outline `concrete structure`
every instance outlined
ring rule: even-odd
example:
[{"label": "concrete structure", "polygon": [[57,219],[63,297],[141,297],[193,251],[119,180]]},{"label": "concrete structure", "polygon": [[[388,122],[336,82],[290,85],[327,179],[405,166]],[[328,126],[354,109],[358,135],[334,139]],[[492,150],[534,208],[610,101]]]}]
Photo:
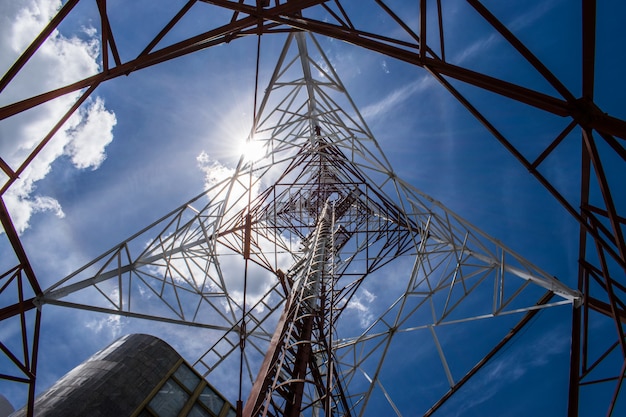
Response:
[{"label": "concrete structure", "polygon": [[[96,354],[64,376],[35,400],[34,415],[42,417],[84,417],[158,416],[235,417],[235,412],[231,405],[191,368],[175,350],[165,342],[155,337],[143,334],[131,334],[123,337]],[[20,417],[27,414],[23,408],[11,416]]]},{"label": "concrete structure", "polygon": [[6,417],[10,415],[14,410],[14,409],[11,403],[1,394],[0,395],[0,417]]}]

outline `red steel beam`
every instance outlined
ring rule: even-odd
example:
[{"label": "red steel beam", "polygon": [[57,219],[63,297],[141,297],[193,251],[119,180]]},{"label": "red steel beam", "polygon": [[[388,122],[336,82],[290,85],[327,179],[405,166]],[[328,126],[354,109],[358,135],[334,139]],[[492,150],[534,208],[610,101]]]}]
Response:
[{"label": "red steel beam", "polygon": [[[288,2],[269,9],[261,9],[227,1],[206,1],[213,4],[248,14],[247,17],[188,39],[147,55],[142,55],[135,59],[110,70],[107,74],[102,73],[56,90],[0,108],[0,120],[63,94],[107,80],[218,44],[230,41],[238,33],[257,26],[260,18],[282,24],[336,38],[398,59],[420,67],[426,67],[438,73],[532,106],[559,116],[569,116],[578,121],[584,120],[590,127],[604,133],[626,139],[626,121],[605,114],[598,109],[578,101],[573,103],[464,68],[447,63],[437,58],[427,57],[422,53],[426,47],[420,49],[418,45],[413,45],[414,50],[404,48],[373,38],[375,35],[343,26],[307,19],[300,15],[299,11],[319,4],[320,0],[310,0],[299,2]],[[541,63],[536,63],[544,75],[551,79],[550,73],[542,69]],[[533,56],[526,49],[522,49],[527,59],[533,60]],[[567,92],[552,80],[562,93]]]},{"label": "red steel beam", "polygon": [[626,371],[626,358],[622,365],[616,386],[613,393],[607,414],[608,416],[612,416],[616,402],[617,402],[625,375]]},{"label": "red steel beam", "polygon": [[3,199],[0,195],[0,221],[9,240],[14,250],[16,256],[28,280],[35,295],[38,296],[42,294],[42,290],[29,261],[25,251],[22,245],[18,234],[11,219]]},{"label": "red steel beam", "polygon": [[[275,16],[267,14],[265,18],[305,31],[309,31],[338,39],[400,60],[458,80],[477,87],[540,109],[559,116],[569,116],[581,123],[583,122],[592,128],[604,133],[626,139],[626,121],[608,115],[584,101],[578,100],[570,102],[521,86],[445,62],[437,58],[426,57],[421,59],[419,51],[410,50],[375,39],[368,33],[301,17]],[[418,49],[418,45],[414,45],[414,49]]]},{"label": "red steel beam", "polygon": [[594,91],[595,65],[595,47],[596,41],[595,37],[596,27],[596,0],[583,0],[582,3],[582,87],[583,97],[593,101]]},{"label": "red steel beam", "polygon": [[35,299],[37,298],[33,297],[32,298],[24,300],[9,306],[4,307],[0,309],[0,322],[11,317],[18,315],[22,313],[36,308]]},{"label": "red steel beam", "polygon": [[566,101],[574,101],[575,97],[541,61],[503,24],[478,0],[467,0],[470,5],[494,28],[534,67],[552,86]]},{"label": "red steel beam", "polygon": [[102,59],[103,73],[109,70],[109,47],[115,61],[116,65],[121,65],[121,60],[114,38],[107,12],[106,4],[107,0],[97,0],[97,3],[101,18],[101,39]]},{"label": "red steel beam", "polygon": [[[305,31],[309,31],[338,39],[397,59],[419,67],[424,67],[443,75],[449,76],[458,80],[513,99],[560,116],[569,116],[572,112],[567,102],[558,98],[458,66],[443,61],[437,58],[426,57],[421,58],[418,45],[413,45],[413,49],[404,48],[374,38],[374,34],[342,27],[338,27],[332,24],[308,19],[302,17],[278,16],[267,15],[266,18]],[[624,136],[626,136],[626,122],[621,121],[624,125]]]},{"label": "red steel beam", "polygon": [[312,359],[312,354],[311,339],[313,327],[313,316],[309,314],[301,320],[301,325],[299,341],[297,348],[294,366],[292,372],[292,381],[288,388],[289,392],[286,403],[283,417],[300,417],[306,376],[308,365]]},{"label": "red steel beam", "polygon": [[[599,154],[591,131],[587,129],[583,129],[583,141],[591,160],[605,205],[611,227],[615,237],[615,244],[619,252],[621,259],[626,260],[626,244],[620,222],[611,192]],[[626,273],[626,268],[624,269]]]},{"label": "red steel beam", "polygon": [[147,54],[154,49],[154,48],[165,36],[178,22],[191,8],[198,0],[189,0],[180,10],[148,45],[138,56],[142,56]]},{"label": "red steel beam", "polygon": [[419,52],[420,60],[424,60],[426,57],[426,47],[427,43],[426,39],[427,33],[427,23],[426,0],[420,0],[420,9],[419,13],[420,17],[420,29]]},{"label": "red steel beam", "polygon": [[38,353],[40,336],[41,320],[41,310],[37,309],[35,313],[35,323],[32,346],[32,353],[30,366],[30,370],[32,375],[29,386],[27,408],[27,417],[34,417],[34,405],[36,393],[35,390],[38,359]]},{"label": "red steel beam", "polygon": [[[608,218],[609,215],[607,211],[598,207],[591,205],[587,205],[583,207],[583,208],[591,213],[595,213]],[[626,217],[620,216],[617,217],[618,222],[626,225]]]},{"label": "red steel beam", "polygon": [[614,309],[611,304],[607,303],[596,298],[589,296],[585,296],[585,302],[589,307],[591,309],[606,316],[617,320],[623,324],[626,324],[626,311],[615,306]]},{"label": "red steel beam", "polygon": [[61,128],[66,122],[93,92],[97,86],[97,83],[86,90],[81,96],[61,118],[43,139],[39,143],[22,163],[18,169],[11,175],[9,179],[0,189],[0,196],[15,182],[32,161]]},{"label": "red steel beam", "polygon": [[280,344],[283,340],[286,327],[288,326],[293,316],[291,300],[289,296],[285,303],[285,307],[278,321],[275,332],[272,337],[266,354],[254,382],[247,400],[244,406],[242,415],[245,417],[252,417],[265,400],[264,395],[270,382],[268,375],[272,366],[276,360],[280,352]]},{"label": "red steel beam", "polygon": [[573,308],[571,345],[570,356],[569,382],[568,393],[568,400],[567,417],[578,417],[580,389],[580,376],[579,376],[581,360],[581,331],[582,327],[581,316],[583,308]]},{"label": "red steel beam", "polygon": [[[520,163],[526,168],[579,223],[594,240],[600,242],[606,251],[622,268],[626,269],[626,260],[617,252],[612,248],[614,247],[604,239],[589,225],[584,216],[577,211],[566,199],[517,149],[513,144],[509,141],[457,90],[440,74],[436,72],[430,72],[461,104],[465,106],[468,110],[511,154],[517,158]],[[583,184],[587,184],[586,189],[588,186],[589,174],[584,174],[585,170],[583,170]],[[583,202],[589,200],[583,198]],[[585,195],[588,195],[588,189]]]},{"label": "red steel beam", "polygon": [[[247,29],[256,27],[259,22],[259,18],[271,13],[278,15],[295,13],[304,8],[319,4],[321,0],[308,0],[299,2],[291,2],[263,11],[263,15],[259,16],[256,8],[251,8],[250,15],[241,19],[203,33],[148,54],[140,54],[137,58],[115,67],[57,89],[46,92],[8,105],[0,108],[0,120],[7,118],[61,96],[84,88],[91,87],[123,75],[128,75],[133,72],[219,44],[228,42],[239,33]],[[232,8],[239,5],[227,2],[212,2]]]},{"label": "red steel beam", "polygon": [[[582,220],[579,232],[579,260],[583,260],[583,262],[579,261],[578,284],[578,288],[585,297],[589,297],[590,279],[590,271],[586,261],[587,257],[587,246],[589,230],[589,215],[581,208],[581,216]],[[583,208],[589,204],[590,186],[590,177],[591,163],[587,148],[583,142],[581,145],[581,174],[580,197],[580,204]],[[587,367],[587,362],[589,326],[589,305],[585,302],[583,306],[584,313],[582,326],[581,330],[583,334],[581,340],[572,341],[572,343],[583,343],[580,347],[582,355],[581,358],[583,370]]]}]

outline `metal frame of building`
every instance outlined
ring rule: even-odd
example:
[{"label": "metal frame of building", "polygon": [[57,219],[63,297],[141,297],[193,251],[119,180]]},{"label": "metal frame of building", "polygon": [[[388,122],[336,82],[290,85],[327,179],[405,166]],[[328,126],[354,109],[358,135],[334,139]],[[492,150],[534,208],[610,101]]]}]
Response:
[{"label": "metal frame of building", "polygon": [[[579,391],[588,385],[611,385],[612,397],[605,409],[609,416],[621,393],[626,370],[625,307],[626,243],[624,237],[625,217],[613,199],[622,184],[604,170],[607,157],[626,162],[626,121],[605,114],[594,101],[596,30],[596,2],[582,0],[582,97],[576,97],[524,44],[478,0],[467,0],[468,4],[541,75],[554,91],[552,95],[455,65],[446,59],[444,1],[420,0],[418,16],[399,16],[384,1],[372,1],[403,33],[392,37],[352,21],[352,1],[188,1],[138,56],[123,62],[110,23],[106,0],[99,0],[102,60],[99,74],[0,108],[0,121],[72,92],[81,92],[78,100],[17,167],[0,158],[4,178],[0,193],[5,193],[76,110],[94,93],[99,85],[114,78],[242,37],[293,32],[257,111],[252,139],[264,143],[268,161],[241,161],[233,177],[218,184],[49,289],[42,289],[2,199],[0,219],[19,264],[0,275],[4,295],[14,290],[14,302],[0,308],[0,320],[19,319],[24,343],[20,353],[1,345],[3,352],[22,372],[1,378],[28,384],[31,412],[34,398],[42,304],[55,304],[201,327],[223,332],[223,337],[195,364],[209,371],[241,348],[242,364],[254,363],[272,345],[265,368],[267,376],[277,360],[293,365],[290,379],[276,371],[273,382],[267,379],[253,385],[259,399],[250,404],[271,404],[271,415],[288,414],[282,401],[293,401],[280,387],[300,385],[298,409],[313,409],[320,400],[344,409],[344,415],[363,414],[373,389],[386,390],[378,376],[388,346],[397,334],[427,328],[437,346],[450,388],[428,415],[470,378],[539,308],[562,303],[574,303],[568,415],[579,415]],[[313,45],[320,56],[325,56],[313,38],[306,40],[306,32],[328,36],[410,63],[432,74],[549,192],[580,225],[578,290],[572,291],[397,178],[335,73],[315,64],[306,48]],[[513,140],[506,137],[456,86],[473,86],[570,121],[568,125],[535,159],[528,159]],[[331,339],[336,318],[364,279],[392,260],[407,255],[416,261],[405,291],[365,333],[340,341]],[[515,328],[460,380],[453,379],[435,329],[452,316],[457,321],[501,315],[508,311],[528,313]],[[251,263],[277,275],[275,283],[252,307],[228,294],[218,258],[224,249],[244,256],[246,271]],[[541,173],[566,137],[577,130],[582,135],[580,199],[572,202]],[[194,7],[218,7],[232,11],[230,21],[173,44],[161,46],[162,41]],[[1,94],[53,31],[68,17],[80,0],[69,0],[0,81]],[[310,287],[299,282],[310,275],[302,262],[315,260],[322,249],[344,253],[322,256],[328,264],[316,286],[316,303],[331,302],[330,315],[309,314]],[[458,318],[451,311],[493,274],[497,277],[492,296],[492,310]],[[595,334],[589,318],[599,318],[613,322],[616,332],[605,351],[591,353],[589,345]],[[172,314],[154,315],[129,302],[138,285],[158,296]],[[350,382],[375,351],[378,358],[363,392],[347,394],[341,384]],[[528,286],[513,284],[513,294],[499,290],[518,280],[548,290],[549,295],[518,305],[514,301]],[[616,353],[623,364],[612,376],[596,379],[593,372]],[[434,308],[432,321],[416,324],[410,318],[422,304],[414,305],[416,297]],[[101,305],[82,306],[73,295],[86,290],[97,291],[105,298]],[[442,279],[432,282],[425,264],[441,267],[443,258],[456,260]],[[334,204],[334,223],[327,228],[320,208]],[[262,179],[275,179],[274,185],[258,196],[251,195]],[[333,233],[332,237],[302,249],[292,244]],[[320,389],[303,392],[302,378],[311,374]],[[321,344],[313,352],[294,348],[304,340]],[[138,239],[150,235],[153,245],[136,253]],[[302,63],[300,78],[287,78],[295,63]],[[377,251],[362,262],[355,259],[364,249]],[[209,310],[218,318],[208,323],[198,313]],[[289,252],[294,265],[283,266],[282,252]],[[357,263],[363,270],[354,276],[344,273]],[[294,306],[283,319],[276,318],[284,306]],[[592,191],[601,194],[601,204],[591,202]],[[327,92],[328,88],[341,93],[341,103]],[[185,259],[186,273],[172,266]],[[298,323],[296,333],[287,333],[288,324]],[[341,374],[333,367],[331,358],[342,364]],[[277,85],[290,87],[288,93],[274,91]],[[322,82],[312,74],[312,69],[325,75]],[[301,312],[312,319],[294,319]],[[462,296],[456,293],[460,283],[465,289]],[[411,19],[418,19],[417,29],[412,29]],[[119,299],[109,298],[114,287]],[[316,207],[302,207],[303,200]],[[203,278],[188,278],[201,272]]]}]

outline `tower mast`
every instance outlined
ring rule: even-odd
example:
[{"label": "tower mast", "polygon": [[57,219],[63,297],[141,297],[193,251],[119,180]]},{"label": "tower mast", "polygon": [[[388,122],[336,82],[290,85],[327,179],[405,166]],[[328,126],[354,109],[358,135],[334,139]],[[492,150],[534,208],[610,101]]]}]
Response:
[{"label": "tower mast", "polygon": [[[243,157],[230,177],[217,181],[202,193],[37,295],[32,305],[50,304],[190,326],[204,331],[207,349],[193,365],[204,376],[229,367],[239,351],[242,332],[247,345],[241,362],[250,392],[243,416],[364,416],[367,412],[401,415],[407,406],[393,401],[413,389],[433,389],[431,381],[438,377],[438,395],[456,391],[487,362],[453,355],[463,331],[446,340],[445,329],[502,320],[554,306],[580,304],[581,295],[536,267],[437,202],[398,178],[314,37],[309,32],[290,33],[256,116],[253,138],[262,144],[265,152],[249,164]],[[428,362],[429,378],[416,377],[417,365],[409,368],[401,355],[408,337],[414,345],[431,349],[411,359]],[[238,267],[255,268],[248,281],[254,288],[249,308],[242,306]],[[371,298],[373,289],[380,289],[376,305],[363,306],[359,299]],[[425,405],[411,402],[409,413],[415,414]],[[404,371],[405,384],[397,384],[397,371]],[[367,313],[355,319],[355,311]],[[403,362],[400,370],[392,365]]]},{"label": "tower mast", "polygon": [[332,184],[330,161],[324,155],[320,128],[315,125],[312,138],[319,160],[316,188],[309,194],[319,197],[316,204],[303,197],[297,204],[309,212],[305,215],[315,222],[311,232],[305,240],[304,256],[288,271],[287,278],[290,290],[281,316],[243,412],[246,417],[261,415],[281,415],[287,417],[299,416],[303,407],[306,384],[312,384],[313,398],[306,402],[306,407],[311,407],[312,415],[318,415],[322,409],[325,416],[335,415],[332,410],[342,409],[341,415],[350,416],[349,408],[333,364],[332,337],[334,326],[333,320],[334,280],[333,274],[334,250],[336,243],[334,238],[335,202],[331,200],[331,195],[338,184]]}]

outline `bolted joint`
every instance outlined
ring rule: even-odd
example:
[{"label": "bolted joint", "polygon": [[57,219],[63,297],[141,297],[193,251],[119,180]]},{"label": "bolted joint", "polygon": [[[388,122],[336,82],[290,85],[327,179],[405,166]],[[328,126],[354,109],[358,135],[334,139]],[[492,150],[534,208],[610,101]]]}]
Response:
[{"label": "bolted joint", "polygon": [[594,126],[598,121],[603,119],[606,115],[593,101],[593,100],[587,97],[581,97],[571,104],[571,115],[576,122],[583,127],[589,128]]}]

